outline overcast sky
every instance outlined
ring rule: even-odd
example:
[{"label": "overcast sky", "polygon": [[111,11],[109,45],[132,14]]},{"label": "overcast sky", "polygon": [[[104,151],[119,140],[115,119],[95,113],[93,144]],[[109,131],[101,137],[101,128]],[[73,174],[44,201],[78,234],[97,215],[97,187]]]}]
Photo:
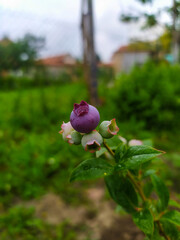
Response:
[{"label": "overcast sky", "polygon": [[[52,56],[68,52],[76,56],[81,56],[81,50],[80,20],[81,4],[81,0],[0,0],[0,38],[6,34],[13,39],[21,37],[26,33],[30,32],[38,36],[44,36],[46,39],[46,44],[45,48],[41,53],[42,56]],[[172,0],[155,0],[153,5],[150,5],[145,7],[133,0],[94,0],[94,4],[95,28],[96,36],[95,38],[97,51],[103,60],[109,61],[112,54],[119,47],[128,43],[131,38],[152,39],[158,36],[162,31],[162,27],[158,27],[150,31],[140,31],[140,24],[132,24],[128,25],[119,22],[119,17],[121,13],[134,12],[138,10],[140,12],[145,10],[150,13],[158,10],[158,9],[172,4]],[[169,21],[169,17],[165,14],[161,18],[162,22]]]}]

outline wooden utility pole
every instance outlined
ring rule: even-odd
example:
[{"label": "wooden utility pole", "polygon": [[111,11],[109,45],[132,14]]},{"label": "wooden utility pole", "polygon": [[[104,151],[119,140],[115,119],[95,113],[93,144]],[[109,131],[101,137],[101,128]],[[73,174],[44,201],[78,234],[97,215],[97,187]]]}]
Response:
[{"label": "wooden utility pole", "polygon": [[89,92],[90,103],[93,105],[97,106],[99,103],[97,85],[97,66],[95,49],[94,38],[94,32],[93,17],[93,13],[92,0],[82,0],[82,4],[81,23],[82,38],[83,46],[83,54],[84,70],[84,74],[88,88]]}]

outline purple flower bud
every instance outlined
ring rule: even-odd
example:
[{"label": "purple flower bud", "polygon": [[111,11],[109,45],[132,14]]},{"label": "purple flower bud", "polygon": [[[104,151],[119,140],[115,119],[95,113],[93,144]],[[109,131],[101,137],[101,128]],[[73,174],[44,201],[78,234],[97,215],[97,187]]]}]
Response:
[{"label": "purple flower bud", "polygon": [[110,138],[117,134],[117,133],[119,130],[119,129],[116,123],[115,119],[110,120],[112,121],[104,121],[100,124],[99,131],[102,136],[102,137],[106,138]]},{"label": "purple flower bud", "polygon": [[86,134],[82,137],[82,138],[81,142],[83,147],[86,151],[88,151],[92,153],[96,151],[100,150],[101,147],[100,147],[103,141],[103,139],[101,135],[95,130],[90,133]]},{"label": "purple flower bud", "polygon": [[129,146],[143,145],[143,142],[140,140],[139,140],[134,139],[130,140],[128,144],[129,144]]},{"label": "purple flower bud", "polygon": [[98,110],[94,107],[93,106],[88,104],[84,101],[80,101],[82,102],[79,104],[74,104],[74,108],[72,112],[71,111],[70,120],[71,124],[75,130],[81,133],[88,133],[95,129],[97,126],[100,120],[100,116]]},{"label": "purple flower bud", "polygon": [[61,128],[62,130],[58,133],[62,134],[62,136],[64,140],[65,141],[71,144],[73,144],[72,138],[71,136],[71,132],[74,131],[73,127],[72,127],[70,122],[66,123],[63,122],[62,126],[61,124]]}]

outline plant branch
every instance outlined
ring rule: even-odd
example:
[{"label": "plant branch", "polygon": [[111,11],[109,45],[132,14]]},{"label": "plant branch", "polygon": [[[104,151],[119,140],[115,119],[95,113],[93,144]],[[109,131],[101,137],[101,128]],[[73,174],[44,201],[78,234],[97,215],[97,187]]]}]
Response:
[{"label": "plant branch", "polygon": [[[136,180],[135,180],[133,175],[132,175],[130,171],[127,171],[127,176],[130,180],[132,182],[144,203],[148,201],[150,199],[147,199],[143,191],[143,190]],[[166,240],[170,240],[170,239],[165,233],[159,220],[155,222],[157,222],[157,227],[158,225],[159,232]],[[104,140],[103,143],[105,147],[112,156],[115,157],[115,154],[107,144]]]},{"label": "plant branch", "polygon": [[103,143],[105,147],[112,156],[114,157],[115,155],[113,151],[111,149],[104,140]]},{"label": "plant branch", "polygon": [[170,239],[165,233],[161,225],[160,221],[157,221],[157,226],[158,224],[159,231],[166,240],[170,240]]},{"label": "plant branch", "polygon": [[144,194],[142,189],[136,181],[130,171],[128,171],[127,174],[128,177],[134,185],[139,194],[144,202],[148,201],[147,200],[146,196]]}]

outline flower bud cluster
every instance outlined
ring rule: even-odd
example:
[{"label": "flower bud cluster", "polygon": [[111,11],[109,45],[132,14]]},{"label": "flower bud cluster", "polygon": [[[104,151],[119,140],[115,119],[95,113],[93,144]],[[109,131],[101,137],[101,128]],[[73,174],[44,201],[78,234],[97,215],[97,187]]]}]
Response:
[{"label": "flower bud cluster", "polygon": [[117,134],[119,130],[118,126],[116,124],[115,118],[110,121],[104,121],[100,124],[99,131],[95,130],[98,125],[100,120],[100,116],[98,110],[94,107],[93,106],[88,104],[84,101],[80,101],[82,102],[79,104],[74,104],[74,108],[70,116],[70,122],[66,123],[63,122],[62,126],[61,124],[61,131],[58,133],[61,133],[64,140],[70,144],[74,144],[77,145],[82,144],[83,147],[86,151],[93,152],[100,150],[101,146],[103,142],[103,138],[110,138]]}]

